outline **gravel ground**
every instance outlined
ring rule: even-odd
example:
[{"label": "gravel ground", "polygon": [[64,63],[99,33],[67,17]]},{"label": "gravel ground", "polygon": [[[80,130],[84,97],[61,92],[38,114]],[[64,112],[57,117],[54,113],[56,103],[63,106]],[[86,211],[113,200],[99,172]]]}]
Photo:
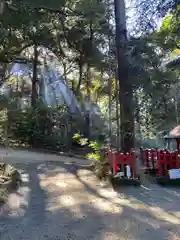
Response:
[{"label": "gravel ground", "polygon": [[139,240],[143,239],[150,240],[154,239],[163,240],[165,239],[172,240],[180,239],[180,189],[162,188],[147,181],[139,188],[128,187],[124,188],[113,189],[106,184],[101,184],[88,169],[84,161],[65,157],[47,154],[32,153],[27,151],[20,151],[10,150],[7,155],[5,149],[0,149],[0,154],[5,161],[12,164],[21,170],[23,179],[23,183],[18,192],[10,195],[7,204],[1,209],[0,218],[0,240],[42,240],[46,239],[53,240],[66,240],[70,239],[87,240],[123,240],[125,239],[130,240],[134,239]]}]

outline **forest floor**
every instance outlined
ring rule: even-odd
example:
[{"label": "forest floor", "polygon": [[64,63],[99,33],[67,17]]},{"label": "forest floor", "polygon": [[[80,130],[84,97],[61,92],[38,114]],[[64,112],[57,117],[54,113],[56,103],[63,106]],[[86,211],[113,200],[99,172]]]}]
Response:
[{"label": "forest floor", "polygon": [[21,186],[17,192],[10,194],[7,203],[1,208],[0,215],[0,240],[42,240],[46,239],[53,240],[65,240],[69,239],[88,240],[129,240],[134,239],[139,240],[143,239],[150,240],[154,239],[163,240],[165,239],[172,240],[180,239],[180,189],[170,188],[164,188],[146,181],[139,187],[127,187],[114,189],[108,184],[99,182],[92,172],[88,168],[89,162],[85,160],[48,154],[38,153],[27,151],[9,149],[7,153],[5,149],[1,148],[0,151],[1,160],[15,166],[21,171],[23,182]]}]

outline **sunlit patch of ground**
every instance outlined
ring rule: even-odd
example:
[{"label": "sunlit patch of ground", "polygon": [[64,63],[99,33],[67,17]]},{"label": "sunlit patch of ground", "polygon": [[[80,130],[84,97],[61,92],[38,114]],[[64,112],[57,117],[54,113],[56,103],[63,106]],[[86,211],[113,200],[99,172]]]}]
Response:
[{"label": "sunlit patch of ground", "polygon": [[[28,207],[30,199],[30,193],[31,191],[29,186],[20,186],[18,190],[16,192],[12,193],[8,196],[6,204],[2,207],[0,216],[7,215],[11,215],[11,217],[23,216],[26,212],[26,210]],[[24,173],[23,175],[22,173],[22,182],[25,183],[29,183],[29,177],[28,173]]]},{"label": "sunlit patch of ground", "polygon": [[[180,220],[178,212],[168,212],[162,208],[148,205],[132,196],[127,198],[126,194],[115,192],[110,186],[108,187],[102,188],[93,173],[88,170],[79,170],[76,175],[64,172],[55,175],[51,177],[41,175],[41,187],[49,191],[55,199],[56,205],[53,200],[47,207],[47,210],[55,212],[63,208],[68,209],[77,219],[88,218],[88,213],[93,209],[100,215],[104,215],[103,220],[104,224],[110,227],[109,231],[104,233],[104,239],[119,239],[119,235],[110,231],[116,227],[119,233],[122,229],[121,225],[126,227],[125,231],[129,232],[128,239],[138,239],[133,237],[133,231],[141,231],[141,223],[146,224],[148,232],[148,226],[156,230],[160,229],[167,224],[171,224],[176,226],[180,225]],[[177,235],[169,230],[169,239],[180,239]],[[113,216],[118,214],[119,220]],[[122,235],[122,239],[127,239]],[[85,214],[83,211],[85,207]]]},{"label": "sunlit patch of ground", "polygon": [[[25,158],[27,162],[27,170],[29,168],[29,172],[24,172],[23,179],[24,185],[22,185],[17,194],[11,195],[8,202],[12,219],[19,217],[20,221],[14,229],[10,222],[1,239],[5,240],[9,239],[18,240],[23,237],[28,240],[35,239],[55,239],[110,240],[150,240],[154,239],[163,240],[175,240],[180,239],[180,190],[169,190],[152,185],[145,186],[137,188],[115,190],[106,183],[100,183],[91,171],[84,168],[79,167],[72,161],[68,164],[63,165],[66,160],[53,155],[47,158],[42,154],[37,156],[38,161],[34,168],[30,167],[30,163],[35,163],[35,159],[29,160],[32,155]],[[3,229],[0,221],[0,233]],[[52,158],[52,163],[48,160]]]}]

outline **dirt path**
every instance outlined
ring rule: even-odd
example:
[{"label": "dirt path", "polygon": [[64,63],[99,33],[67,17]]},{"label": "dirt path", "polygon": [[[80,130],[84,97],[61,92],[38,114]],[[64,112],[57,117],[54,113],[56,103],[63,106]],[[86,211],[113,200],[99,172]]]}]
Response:
[{"label": "dirt path", "polygon": [[17,194],[12,194],[9,198],[8,204],[2,209],[0,217],[0,240],[42,240],[46,239],[53,240],[65,240],[69,239],[86,240],[90,239],[99,240],[129,240],[134,239],[139,240],[143,239],[150,240],[154,239],[163,240],[165,239],[172,240],[180,239],[180,189],[168,189],[159,187],[155,185],[148,184],[139,188],[113,189],[107,186],[103,187],[86,167],[83,160],[62,157],[46,154],[33,153],[25,151],[10,151],[7,157],[4,150],[0,148],[0,155],[5,157],[6,161],[18,167],[22,171],[23,183]]}]

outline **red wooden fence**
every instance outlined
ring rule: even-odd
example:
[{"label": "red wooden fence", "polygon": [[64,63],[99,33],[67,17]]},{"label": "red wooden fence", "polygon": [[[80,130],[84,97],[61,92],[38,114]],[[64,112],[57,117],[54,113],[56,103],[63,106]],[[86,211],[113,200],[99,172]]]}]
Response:
[{"label": "red wooden fence", "polygon": [[131,178],[135,178],[137,177],[136,170],[136,159],[135,152],[127,153],[126,154],[122,153],[114,153],[111,151],[109,151],[108,154],[108,160],[110,165],[112,169],[112,172],[114,176],[116,175],[120,172],[124,174],[124,176],[127,176],[126,170],[126,166],[129,166],[131,171]]},{"label": "red wooden fence", "polygon": [[180,162],[178,154],[178,152],[169,152],[168,150],[146,149],[140,149],[140,154],[142,163],[147,167],[147,170],[155,170],[158,177],[167,177],[169,173],[169,170],[174,169],[179,169],[180,167]]}]

